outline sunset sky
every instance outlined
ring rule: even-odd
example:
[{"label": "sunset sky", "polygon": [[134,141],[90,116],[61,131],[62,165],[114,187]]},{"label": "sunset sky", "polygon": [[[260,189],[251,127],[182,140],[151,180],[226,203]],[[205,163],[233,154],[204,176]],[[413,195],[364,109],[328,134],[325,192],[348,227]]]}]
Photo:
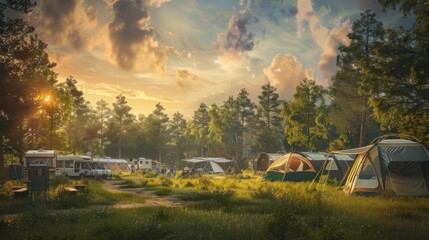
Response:
[{"label": "sunset sky", "polygon": [[357,19],[362,11],[370,8],[385,27],[407,26],[411,21],[403,18],[402,14],[395,12],[384,13],[377,1],[361,0],[340,1],[336,0],[300,0],[296,1],[240,0],[104,0],[69,0],[65,1],[45,0],[38,2],[37,8],[28,16],[30,24],[34,26],[39,37],[48,44],[48,51],[51,61],[58,63],[55,70],[59,75],[59,80],[63,81],[70,75],[78,81],[78,87],[83,90],[85,98],[95,106],[96,101],[103,99],[110,103],[114,102],[116,96],[122,93],[126,96],[134,114],[147,114],[153,111],[156,103],[160,102],[169,114],[179,111],[190,119],[201,102],[221,104],[230,95],[236,96],[240,89],[246,88],[255,102],[261,91],[261,86],[269,81],[276,87],[282,99],[291,99],[297,84],[304,78],[310,78],[324,86],[329,86],[329,80],[336,69],[335,64],[338,45],[347,44],[352,22]]}]

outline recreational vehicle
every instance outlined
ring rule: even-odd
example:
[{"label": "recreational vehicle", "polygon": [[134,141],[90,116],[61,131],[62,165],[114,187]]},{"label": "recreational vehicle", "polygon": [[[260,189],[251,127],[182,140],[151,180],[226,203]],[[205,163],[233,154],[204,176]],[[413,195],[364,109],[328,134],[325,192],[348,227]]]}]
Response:
[{"label": "recreational vehicle", "polygon": [[91,161],[85,160],[78,156],[72,155],[67,155],[63,156],[58,156],[57,159],[57,175],[59,175],[66,176],[71,178],[94,177],[95,175],[90,165]]},{"label": "recreational vehicle", "polygon": [[47,166],[49,169],[49,176],[51,177],[55,176],[55,172],[57,156],[57,152],[54,150],[28,150],[25,154],[23,158],[24,168],[24,178],[28,179],[28,174],[29,168],[30,166],[43,165]]}]

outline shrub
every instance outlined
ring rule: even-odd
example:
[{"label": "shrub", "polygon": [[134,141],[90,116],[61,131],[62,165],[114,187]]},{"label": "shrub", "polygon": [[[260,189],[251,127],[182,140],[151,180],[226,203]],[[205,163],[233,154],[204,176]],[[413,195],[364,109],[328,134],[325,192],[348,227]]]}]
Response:
[{"label": "shrub", "polygon": [[68,177],[64,176],[56,176],[56,177],[51,180],[50,179],[50,184],[52,188],[56,188],[57,186],[64,185],[68,185],[70,183],[70,179],[69,181]]},{"label": "shrub", "polygon": [[308,237],[309,229],[301,216],[297,214],[296,209],[294,204],[290,202],[279,202],[276,206],[273,212],[265,224],[265,230],[268,236],[272,237],[274,239],[295,239],[300,238],[305,239]]},{"label": "shrub", "polygon": [[143,180],[142,179],[140,183],[141,187],[146,187],[148,184],[148,180],[146,179]]},{"label": "shrub", "polygon": [[280,190],[273,187],[274,186],[266,185],[262,185],[255,189],[250,193],[250,194],[252,198],[261,199],[268,199],[272,200],[276,199],[277,192]]},{"label": "shrub", "polygon": [[162,207],[154,210],[153,221],[157,222],[166,221],[169,219],[170,219],[171,214],[168,208],[164,207]]},{"label": "shrub", "polygon": [[169,195],[172,191],[171,189],[167,188],[162,188],[157,190],[156,189],[155,194],[158,196],[164,196]]},{"label": "shrub", "polygon": [[14,185],[12,182],[13,181],[7,181],[3,184],[3,188],[6,193],[9,194],[13,191]]},{"label": "shrub", "polygon": [[329,175],[322,175],[319,180],[319,183],[324,183],[329,185],[338,186],[338,182],[337,179],[329,178]]},{"label": "shrub", "polygon": [[171,179],[167,178],[161,178],[161,186],[168,187],[172,185],[173,183],[173,181]]},{"label": "shrub", "polygon": [[54,193],[54,199],[55,203],[57,203],[60,208],[78,208],[85,207],[89,205],[89,199],[87,194],[79,193],[72,193],[66,190],[66,189],[65,185],[60,185],[55,188]]},{"label": "shrub", "polygon": [[188,181],[184,186],[187,188],[196,186],[191,182]]},{"label": "shrub", "polygon": [[143,176],[146,178],[156,178],[157,176],[157,174],[156,173],[148,172],[150,173],[145,173]]}]

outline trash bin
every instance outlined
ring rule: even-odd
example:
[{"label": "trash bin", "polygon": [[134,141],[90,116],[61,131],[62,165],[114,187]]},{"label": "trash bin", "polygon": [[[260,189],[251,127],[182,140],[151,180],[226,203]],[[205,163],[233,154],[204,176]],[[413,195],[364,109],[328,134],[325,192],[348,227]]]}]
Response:
[{"label": "trash bin", "polygon": [[20,164],[12,164],[10,165],[9,166],[9,180],[19,180],[23,179],[23,166]]},{"label": "trash bin", "polygon": [[28,190],[33,191],[49,190],[49,166],[45,164],[33,164],[29,166]]}]

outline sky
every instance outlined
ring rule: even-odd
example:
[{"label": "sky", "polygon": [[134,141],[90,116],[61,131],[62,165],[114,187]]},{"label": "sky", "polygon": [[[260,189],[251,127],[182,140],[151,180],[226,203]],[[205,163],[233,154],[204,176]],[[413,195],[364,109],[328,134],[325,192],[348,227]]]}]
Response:
[{"label": "sky", "polygon": [[261,92],[261,86],[269,82],[276,87],[281,99],[288,100],[292,99],[295,88],[303,78],[312,79],[324,87],[329,87],[331,77],[337,69],[335,63],[339,45],[349,45],[348,37],[353,21],[359,18],[359,14],[368,9],[377,14],[377,19],[390,28],[410,24],[410,20],[405,18],[398,12],[384,12],[376,0],[351,0],[347,1],[329,0],[272,0],[73,0],[62,1],[52,0],[42,0],[28,18],[30,25],[34,26],[38,35],[48,46],[47,50],[51,61],[55,62],[59,81],[63,81],[70,76],[77,80],[77,85],[84,93],[84,97],[94,106],[100,98],[112,104],[120,93],[125,96],[134,114],[150,114],[159,101],[170,115],[178,111],[190,119],[201,102],[221,105],[231,94],[235,97],[243,87],[248,91],[252,100],[257,102],[257,97]]}]

